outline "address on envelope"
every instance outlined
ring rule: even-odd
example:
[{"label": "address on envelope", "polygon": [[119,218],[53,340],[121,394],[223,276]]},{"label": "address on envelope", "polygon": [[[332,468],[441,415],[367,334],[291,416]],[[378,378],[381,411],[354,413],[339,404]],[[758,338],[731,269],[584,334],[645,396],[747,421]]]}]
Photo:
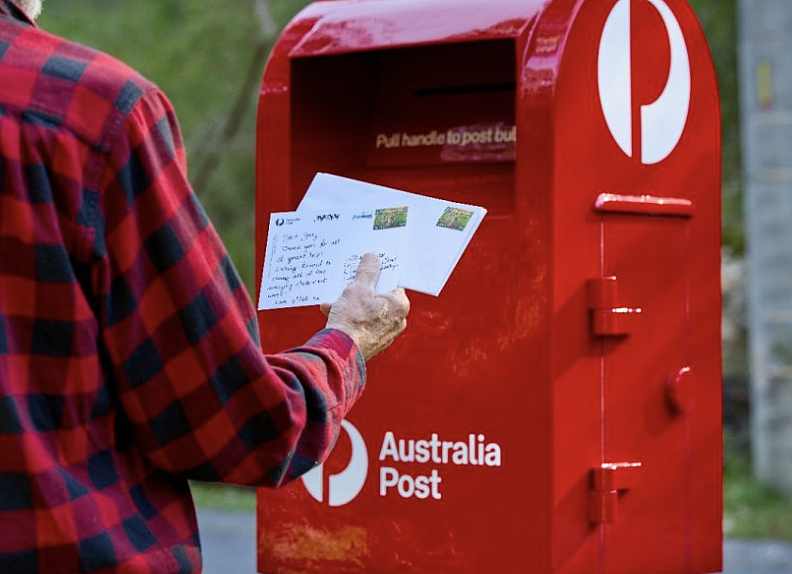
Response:
[{"label": "address on envelope", "polygon": [[399,284],[409,233],[409,207],[397,206],[366,209],[360,208],[329,209],[271,214],[258,306],[259,310],[316,305],[326,302],[333,303],[353,280],[362,255],[371,252],[380,255],[381,275],[375,291],[382,293],[396,288]]}]

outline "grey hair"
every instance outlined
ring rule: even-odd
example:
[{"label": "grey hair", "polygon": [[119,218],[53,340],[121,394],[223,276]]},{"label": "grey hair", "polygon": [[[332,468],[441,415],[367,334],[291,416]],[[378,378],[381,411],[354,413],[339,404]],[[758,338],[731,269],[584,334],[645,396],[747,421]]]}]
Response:
[{"label": "grey hair", "polygon": [[42,10],[43,4],[43,0],[14,0],[17,5],[32,19],[36,19],[40,14]]}]

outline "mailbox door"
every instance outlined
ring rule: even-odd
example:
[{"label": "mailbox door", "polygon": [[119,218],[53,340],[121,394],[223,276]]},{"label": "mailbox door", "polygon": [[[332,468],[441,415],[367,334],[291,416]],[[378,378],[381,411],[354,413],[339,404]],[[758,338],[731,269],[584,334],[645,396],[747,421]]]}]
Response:
[{"label": "mailbox door", "polygon": [[[721,564],[720,290],[719,281],[720,151],[719,112],[716,79],[704,36],[690,6],[683,0],[601,0],[579,2],[575,22],[566,40],[555,93],[555,239],[556,371],[563,393],[556,393],[555,562],[564,574],[715,572]],[[583,287],[588,279],[614,278],[614,285],[601,284],[600,300],[587,300]],[[592,318],[586,346],[572,320],[588,316]],[[537,44],[554,46],[552,29],[539,26]],[[649,121],[658,101],[665,109],[662,121]],[[662,97],[670,93],[681,96],[673,103]],[[570,341],[576,345],[574,355],[567,350]],[[692,390],[698,391],[698,402],[693,404]]]},{"label": "mailbox door", "polygon": [[615,278],[618,308],[595,311],[594,325],[602,339],[604,409],[603,434],[605,462],[618,464],[611,485],[594,485],[593,496],[603,497],[607,515],[603,549],[607,574],[674,573],[687,571],[686,558],[690,488],[687,414],[669,393],[670,385],[690,367],[689,244],[689,219],[684,216],[633,215],[620,213],[602,215],[602,254],[603,276]]}]

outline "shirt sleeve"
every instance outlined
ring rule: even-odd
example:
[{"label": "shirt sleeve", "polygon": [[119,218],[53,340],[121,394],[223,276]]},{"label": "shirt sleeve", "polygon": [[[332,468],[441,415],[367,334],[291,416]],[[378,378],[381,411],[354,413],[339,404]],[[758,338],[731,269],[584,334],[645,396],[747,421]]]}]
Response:
[{"label": "shirt sleeve", "polygon": [[335,330],[320,331],[301,348],[266,357],[260,349],[255,314],[251,301],[219,238],[189,185],[182,141],[172,106],[156,89],[144,95],[131,112],[108,158],[97,212],[104,218],[96,249],[100,256],[93,279],[100,298],[101,339],[107,352],[107,370],[135,444],[157,468],[189,478],[261,486],[278,486],[299,476],[326,458],[338,435],[341,421],[363,390],[366,366],[357,347],[345,333]]}]

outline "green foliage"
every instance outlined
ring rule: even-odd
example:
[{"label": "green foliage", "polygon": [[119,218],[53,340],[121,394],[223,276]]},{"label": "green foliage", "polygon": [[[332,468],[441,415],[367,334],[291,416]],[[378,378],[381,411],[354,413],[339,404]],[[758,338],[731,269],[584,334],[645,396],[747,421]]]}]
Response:
[{"label": "green foliage", "polygon": [[739,255],[744,251],[740,125],[740,116],[738,82],[737,0],[690,0],[693,7],[706,33],[717,71],[720,89],[722,109],[723,147],[723,244]]},{"label": "green foliage", "polygon": [[[220,142],[220,132],[240,95],[256,47],[263,39],[253,0],[230,2],[224,0],[47,0],[39,24],[46,30],[111,54],[135,68],[160,86],[173,102],[179,116],[190,161],[190,172],[194,176],[203,159]],[[255,110],[257,89],[246,95],[248,106],[242,129],[222,152],[220,165],[204,188],[196,191],[215,225],[248,287],[253,285],[254,221]],[[270,0],[273,16],[279,26],[283,26],[297,11],[307,4],[308,0]]]},{"label": "green foliage", "polygon": [[754,479],[748,456],[731,446],[728,435],[725,438],[724,479],[724,534],[731,537],[742,538],[774,538],[792,541],[792,501],[773,489],[761,485]]},{"label": "green foliage", "polygon": [[195,504],[201,507],[224,511],[245,512],[254,512],[256,508],[256,498],[255,489],[214,483],[192,482],[190,486]]}]

